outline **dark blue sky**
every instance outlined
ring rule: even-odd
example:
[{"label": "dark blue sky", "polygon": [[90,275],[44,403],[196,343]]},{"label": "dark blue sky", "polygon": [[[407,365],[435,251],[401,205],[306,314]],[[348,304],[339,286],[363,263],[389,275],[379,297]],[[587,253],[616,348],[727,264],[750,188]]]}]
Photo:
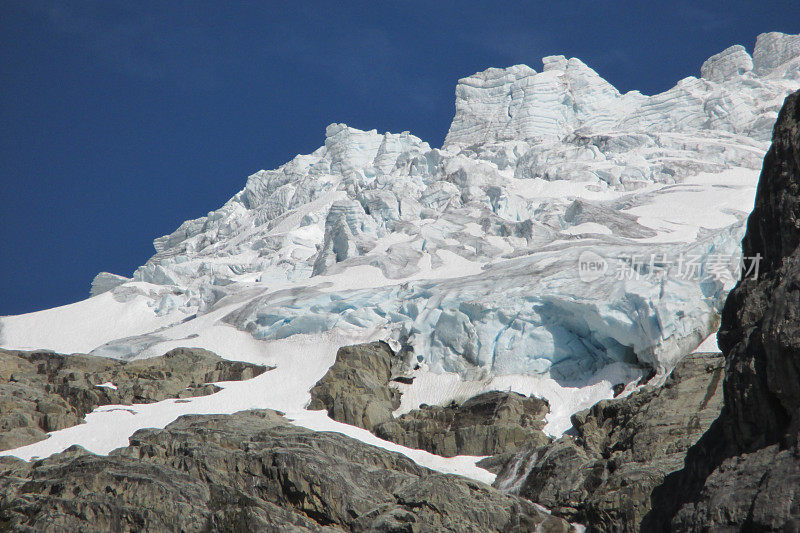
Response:
[{"label": "dark blue sky", "polygon": [[412,2],[352,2],[336,8],[333,2],[150,2],[3,0],[0,4],[0,190],[0,314],[16,314],[64,304],[86,298],[93,275],[102,270],[128,275],[153,254],[152,239],[216,208],[243,187],[247,175],[262,168],[274,168],[298,154],[311,152],[323,143],[325,125],[341,121],[357,128],[399,132],[406,129],[436,146],[441,145],[454,112],[453,93],[457,79],[488,67],[526,63],[539,70],[541,56],[559,53],[580,58],[621,90],[663,91],[685,76],[697,75],[703,59],[736,42],[752,50],[756,34],[770,30],[800,33],[800,9],[795,1],[707,2]]}]

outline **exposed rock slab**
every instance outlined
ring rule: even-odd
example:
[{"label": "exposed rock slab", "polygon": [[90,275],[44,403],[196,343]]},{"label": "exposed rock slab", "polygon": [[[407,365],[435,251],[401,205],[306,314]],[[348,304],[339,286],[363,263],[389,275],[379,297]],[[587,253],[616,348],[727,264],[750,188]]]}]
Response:
[{"label": "exposed rock slab", "polygon": [[695,531],[699,530],[718,531],[748,530],[753,531],[797,531],[800,527],[800,504],[797,497],[800,492],[800,447],[796,443],[788,448],[774,444],[749,453],[735,455],[727,459],[706,478],[698,500],[684,505],[673,519],[669,529],[680,531]]},{"label": "exposed rock slab", "polygon": [[130,438],[131,446],[114,451],[107,457],[93,455],[78,447],[30,464],[8,458],[0,459],[0,524],[11,529],[41,529],[95,531],[161,530],[166,531],[416,531],[524,531],[567,532],[571,528],[565,521],[542,512],[531,502],[459,476],[440,474],[421,467],[401,455],[370,446],[337,433],[317,432],[291,425],[276,412],[265,410],[223,415],[186,416],[162,429],[140,430]]},{"label": "exposed rock slab", "polygon": [[532,446],[509,461],[498,476],[495,486],[524,496],[551,509],[557,515],[586,524],[594,531],[635,531],[650,507],[650,493],[668,474],[681,468],[687,451],[703,434],[719,414],[722,404],[722,381],[724,360],[720,354],[702,353],[687,356],[670,375],[662,387],[648,386],[623,399],[605,400],[571,417],[578,437],[566,436],[547,446],[541,447]]},{"label": "exposed rock slab", "polygon": [[207,395],[221,390],[213,382],[250,379],[268,370],[264,366],[225,360],[210,351],[200,349],[176,348],[163,356],[130,362],[78,354],[64,355],[43,351],[0,351],[0,450],[10,449],[36,442],[47,437],[46,433],[81,423],[86,414],[100,405],[144,403],[151,403],[170,398],[183,398]]}]

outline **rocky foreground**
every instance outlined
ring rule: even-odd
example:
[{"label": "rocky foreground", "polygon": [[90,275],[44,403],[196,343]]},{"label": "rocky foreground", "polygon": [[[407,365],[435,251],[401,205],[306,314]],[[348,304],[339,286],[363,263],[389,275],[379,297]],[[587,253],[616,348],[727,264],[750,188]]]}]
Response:
[{"label": "rocky foreground", "polygon": [[[379,342],[341,348],[335,364],[312,391],[312,406],[327,409],[331,418],[369,429],[383,438],[445,456],[467,453],[490,455],[479,464],[499,474],[494,488],[457,476],[434,473],[404,457],[344,436],[294,427],[274,411],[248,411],[230,415],[183,417],[163,430],[141,430],[130,439],[130,446],[103,457],[75,447],[44,460],[28,463],[10,458],[0,460],[0,526],[12,529],[155,530],[400,531],[569,531],[569,522],[581,522],[598,531],[636,530],[650,507],[650,492],[669,474],[681,468],[688,448],[698,440],[720,412],[723,365],[721,354],[688,355],[661,387],[648,385],[628,397],[604,401],[573,417],[576,434],[553,442],[540,430],[549,405],[541,399],[500,391],[481,394],[459,405],[423,406],[397,418],[392,416],[401,395],[395,384],[403,380],[404,368],[387,344]],[[209,352],[178,349],[159,359],[130,363],[38,352],[6,353],[4,361],[35,372],[16,371],[7,385],[38,383],[42,391],[60,391],[62,401],[91,398],[83,403],[84,411],[98,402],[148,400],[209,392],[200,382],[259,374],[267,369],[236,363],[234,369],[207,365],[217,359]],[[35,421],[39,404],[18,404]],[[116,390],[95,383],[103,378],[118,384]],[[552,509],[552,515],[544,514],[536,503]],[[25,367],[25,360],[49,363]],[[164,381],[159,388],[149,381],[159,377]],[[88,364],[97,372],[78,372]]]},{"label": "rocky foreground", "polygon": [[[689,355],[661,387],[646,386],[629,397],[605,401],[573,417],[577,434],[553,441],[542,432],[548,402],[510,392],[486,392],[457,405],[425,406],[394,418],[401,394],[396,384],[410,379],[401,359],[386,343],[377,342],[341,348],[335,364],[313,389],[311,407],[326,409],[332,418],[371,430],[382,438],[449,457],[457,454],[492,455],[479,464],[499,474],[494,488],[457,476],[440,474],[418,466],[406,458],[338,434],[314,432],[291,425],[275,411],[250,411],[229,415],[183,417],[163,430],[141,430],[130,439],[130,446],[100,457],[77,447],[32,464],[5,457],[0,464],[0,525],[12,529],[43,528],[118,530],[485,531],[569,531],[569,522],[582,522],[599,531],[634,530],[650,506],[649,493],[666,475],[681,468],[687,450],[711,424],[721,408],[722,357],[718,354]],[[62,402],[68,426],[99,404],[149,401],[214,392],[210,381],[248,378],[268,369],[225,361],[203,350],[177,349],[159,358],[128,363],[78,355],[64,356],[46,352],[3,352],[4,386],[51,396]],[[40,437],[48,427],[46,401],[24,402],[22,394],[11,395],[14,418],[27,420]],[[552,508],[552,516],[542,512],[537,503]],[[20,434],[19,426],[6,433]]]},{"label": "rocky foreground", "polygon": [[245,411],[231,415],[184,416],[162,430],[140,430],[131,437],[129,446],[99,457],[76,446],[44,460],[28,463],[10,458],[0,458],[0,529],[78,531],[328,531],[428,532],[440,531],[567,532],[572,528],[566,521],[544,513],[532,502],[465,478],[437,473],[419,466],[404,456],[365,444],[336,433],[316,432],[291,425],[277,411]]}]

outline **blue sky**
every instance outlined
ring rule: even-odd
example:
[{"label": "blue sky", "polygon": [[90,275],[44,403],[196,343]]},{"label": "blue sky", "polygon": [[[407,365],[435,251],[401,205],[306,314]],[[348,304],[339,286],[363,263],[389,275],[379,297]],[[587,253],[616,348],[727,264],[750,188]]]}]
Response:
[{"label": "blue sky", "polygon": [[701,61],[731,44],[743,44],[751,51],[757,34],[766,31],[800,32],[800,10],[794,1],[708,2],[350,2],[342,8],[333,2],[193,2],[4,0],[0,6],[0,123],[0,189],[4,206],[0,210],[0,315],[21,313],[66,304],[87,297],[92,276],[103,270],[128,276],[154,253],[151,240],[175,229],[184,220],[205,215],[242,188],[249,173],[280,165],[299,153],[311,152],[323,143],[325,125],[336,121],[364,129],[399,132],[407,130],[439,147],[454,113],[453,93],[457,79],[488,67],[526,63],[539,70],[541,56],[556,54],[579,57],[622,91],[637,89],[650,94],[670,88],[680,78],[698,74]]}]

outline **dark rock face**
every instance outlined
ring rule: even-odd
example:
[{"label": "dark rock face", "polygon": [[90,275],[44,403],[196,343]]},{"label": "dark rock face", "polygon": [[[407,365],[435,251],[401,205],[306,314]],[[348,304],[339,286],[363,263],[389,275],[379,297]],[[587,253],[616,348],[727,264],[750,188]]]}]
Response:
[{"label": "dark rock face", "polygon": [[800,531],[800,448],[797,443],[787,448],[775,443],[750,453],[735,455],[725,460],[706,478],[698,499],[683,506],[672,519],[671,524],[665,529],[683,531],[709,530],[714,531]]},{"label": "dark rock face", "polygon": [[510,460],[499,474],[495,486],[519,494],[551,509],[554,514],[585,524],[593,531],[634,531],[650,506],[650,492],[668,474],[681,468],[687,451],[701,436],[719,414],[722,403],[722,389],[723,359],[720,353],[690,354],[674,369],[662,387],[646,387],[623,399],[603,400],[589,409],[573,415],[572,419],[578,438],[566,436],[545,447],[531,447]]},{"label": "dark rock face", "polygon": [[[183,398],[207,395],[220,390],[212,382],[250,379],[266,371],[264,366],[225,360],[213,353],[202,349],[177,348],[160,357],[130,362],[78,354],[62,355],[49,352],[0,351],[0,451],[29,444],[46,438],[46,433],[81,423],[86,414],[101,405],[157,402],[169,398]],[[101,385],[112,383],[116,388]]]},{"label": "dark rock face", "polygon": [[800,92],[787,98],[773,133],[773,144],[765,158],[754,209],[748,220],[747,231],[743,241],[744,257],[762,256],[758,279],[744,278],[731,293],[723,310],[719,339],[720,345],[728,359],[730,369],[725,383],[726,403],[736,429],[735,439],[741,450],[750,451],[775,442],[787,434],[800,432],[800,302],[800,211]]},{"label": "dark rock face", "polygon": [[405,368],[400,357],[383,341],[364,344],[344,347],[339,350],[335,363],[311,391],[312,400],[308,409],[325,409],[332,419],[369,430],[379,437],[408,447],[421,449],[446,457],[458,455],[491,455],[511,451],[531,442],[541,446],[551,440],[542,431],[545,415],[550,411],[546,400],[505,392],[488,392],[472,398],[461,405],[439,406],[426,406],[395,418],[392,413],[400,406],[401,393],[394,384],[410,380],[399,375]]},{"label": "dark rock face", "polygon": [[642,524],[652,530],[700,530],[799,531],[800,525],[800,245],[800,96],[800,91],[787,97],[773,132],[773,144],[765,158],[754,207],[743,243],[744,257],[761,256],[757,280],[745,276],[730,293],[722,314],[719,343],[726,357],[727,370],[724,386],[724,408],[719,418],[688,455],[685,468],[667,479],[654,493],[654,510]]},{"label": "dark rock face", "polygon": [[114,451],[107,457],[93,455],[78,447],[31,464],[9,458],[0,459],[0,528],[69,531],[331,531],[422,532],[444,531],[567,532],[571,528],[565,521],[541,512],[530,502],[458,476],[441,474],[423,468],[401,455],[370,446],[337,433],[316,432],[291,425],[275,411],[244,411],[233,415],[184,416],[162,430],[141,430],[132,436],[129,447]]},{"label": "dark rock face", "polygon": [[431,406],[412,411],[388,422],[378,425],[373,432],[379,437],[408,447],[423,449],[435,454],[447,457],[458,455],[491,455],[517,449],[525,444],[544,445],[551,440],[541,431],[545,424],[544,418],[549,411],[549,406],[546,400],[514,393],[494,391],[475,396],[462,404],[443,407]]}]

